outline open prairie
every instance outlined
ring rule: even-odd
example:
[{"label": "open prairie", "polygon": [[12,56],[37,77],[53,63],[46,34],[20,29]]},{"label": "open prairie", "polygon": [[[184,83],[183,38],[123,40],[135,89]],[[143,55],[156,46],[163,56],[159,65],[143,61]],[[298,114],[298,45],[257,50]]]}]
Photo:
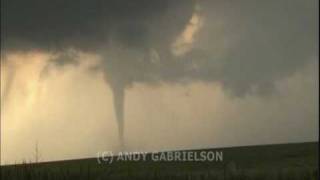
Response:
[{"label": "open prairie", "polygon": [[195,162],[197,161],[154,161],[150,154],[146,154],[146,160],[133,161],[127,160],[98,163],[97,158],[73,160],[51,162],[18,164],[14,165],[2,166],[1,171],[2,180],[20,180],[24,179],[29,180],[35,180],[39,179],[43,180],[78,179],[137,179],[211,179],[282,179],[292,180],[297,179],[315,180],[319,178],[318,163],[318,142],[309,142],[307,143],[284,144],[220,148],[222,149],[189,150],[185,152],[223,152],[223,160]]}]

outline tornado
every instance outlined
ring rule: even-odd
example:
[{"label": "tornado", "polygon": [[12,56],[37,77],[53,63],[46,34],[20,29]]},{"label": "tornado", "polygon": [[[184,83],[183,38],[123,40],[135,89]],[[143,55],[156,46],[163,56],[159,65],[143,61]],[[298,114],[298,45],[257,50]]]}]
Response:
[{"label": "tornado", "polygon": [[123,86],[115,86],[111,87],[113,94],[113,101],[115,112],[116,119],[118,128],[118,132],[119,140],[121,148],[123,148],[124,144],[124,112],[125,94],[125,87]]},{"label": "tornado", "polygon": [[[318,37],[317,17],[316,1],[294,1],[287,6],[289,0],[274,0],[258,5],[253,10],[251,1],[226,3],[218,1],[188,0],[138,0],[133,3],[129,0],[80,0],[76,2],[61,0],[30,0],[26,1],[16,0],[2,1],[1,2],[1,42],[6,42],[1,47],[1,52],[9,53],[38,51],[58,54],[63,53],[70,49],[83,53],[90,53],[101,56],[101,61],[94,69],[104,74],[106,78],[106,84],[112,89],[114,106],[118,127],[120,143],[124,143],[124,118],[125,92],[129,90],[130,86],[138,83],[151,86],[164,83],[169,84],[181,84],[197,82],[210,83],[218,83],[232,95],[240,97],[255,92],[265,92],[266,86],[273,87],[274,81],[278,79],[283,79],[293,74],[300,68],[311,62],[313,57],[318,57],[316,44]],[[5,100],[10,90],[12,80],[8,80],[2,96]],[[158,58],[152,58],[148,50],[153,50]],[[274,12],[266,16],[264,12]],[[66,59],[61,65],[68,64]],[[239,72],[239,66],[245,69]],[[256,23],[265,21],[269,23]]]}]

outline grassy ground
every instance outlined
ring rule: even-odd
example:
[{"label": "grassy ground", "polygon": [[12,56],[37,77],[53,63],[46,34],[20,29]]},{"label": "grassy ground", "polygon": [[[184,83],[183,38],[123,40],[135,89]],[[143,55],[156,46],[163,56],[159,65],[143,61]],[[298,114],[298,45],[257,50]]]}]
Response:
[{"label": "grassy ground", "polygon": [[182,179],[195,179],[204,180],[208,179],[215,180],[230,180],[237,179],[244,180],[249,179],[270,180],[274,179],[285,180],[317,180],[319,176],[318,166],[318,141],[311,143],[305,143],[257,146],[240,147],[205,150],[206,151],[214,151],[218,150],[223,152],[223,161],[203,162],[155,162],[150,160],[150,155],[148,161],[140,161],[136,162],[132,161],[99,164],[96,159],[88,159],[65,161],[43,163],[2,166],[1,171],[1,175],[2,179],[18,180],[22,179],[31,180],[63,180],[76,179],[81,180],[90,179],[128,179],[132,180],[137,179],[164,179],[168,180],[173,179],[177,180]]}]

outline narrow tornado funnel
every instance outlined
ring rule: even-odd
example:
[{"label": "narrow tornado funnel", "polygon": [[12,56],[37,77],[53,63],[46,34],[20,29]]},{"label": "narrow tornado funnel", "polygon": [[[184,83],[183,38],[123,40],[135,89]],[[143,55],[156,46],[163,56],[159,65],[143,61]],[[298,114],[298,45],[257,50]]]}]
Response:
[{"label": "narrow tornado funnel", "polygon": [[124,106],[125,94],[125,90],[124,86],[114,86],[116,87],[112,87],[113,95],[113,100],[115,112],[118,127],[119,139],[119,140],[121,148],[123,148],[124,144]]}]

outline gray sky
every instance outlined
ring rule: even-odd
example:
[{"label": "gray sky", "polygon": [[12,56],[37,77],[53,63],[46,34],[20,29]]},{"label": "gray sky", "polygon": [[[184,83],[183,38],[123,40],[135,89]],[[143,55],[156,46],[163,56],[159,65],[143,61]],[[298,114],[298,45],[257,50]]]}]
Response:
[{"label": "gray sky", "polygon": [[[66,159],[95,156],[98,151],[110,150],[119,151],[118,126],[123,127],[126,150],[139,150],[143,151],[248,145],[293,142],[316,141],[318,137],[318,33],[318,2],[314,0],[283,0],[259,2],[252,0],[208,1],[146,1],[140,0],[135,3],[127,1],[89,1],[81,0],[77,4],[64,1],[33,1],[23,2],[12,0],[4,3],[1,19],[2,44],[1,71],[1,133],[2,163],[20,162],[24,160],[34,160],[34,149],[37,141],[41,154],[41,160]],[[119,94],[124,91],[122,105],[118,106]]]}]

